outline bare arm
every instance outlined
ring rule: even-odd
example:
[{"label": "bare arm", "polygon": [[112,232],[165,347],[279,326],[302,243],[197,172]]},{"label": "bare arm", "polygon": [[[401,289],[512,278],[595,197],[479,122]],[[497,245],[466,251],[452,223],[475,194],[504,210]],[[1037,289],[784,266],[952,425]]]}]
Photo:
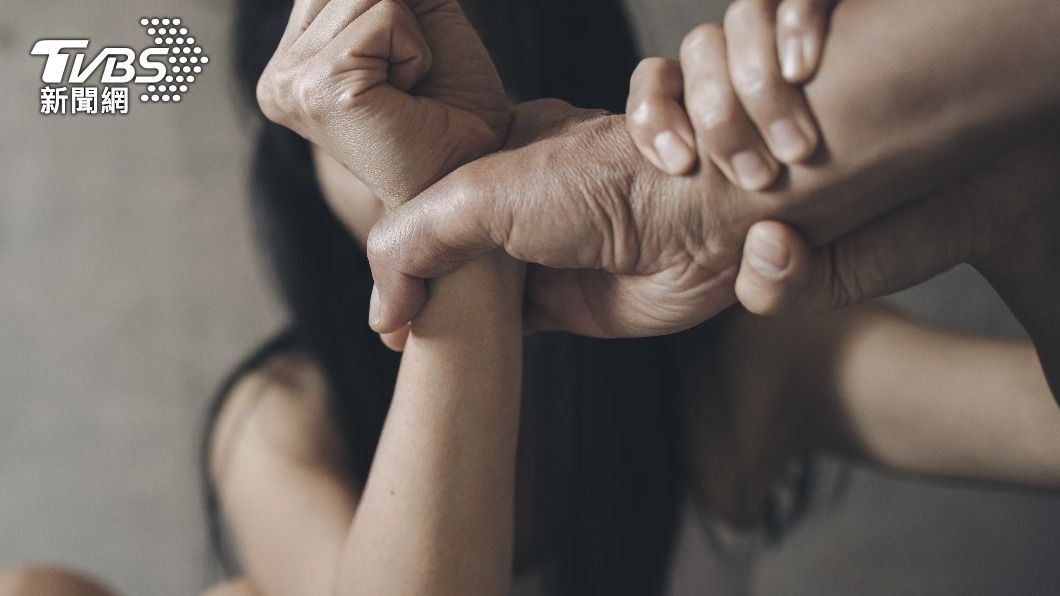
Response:
[{"label": "bare arm", "polygon": [[[818,328],[814,354],[792,356],[794,386],[809,401],[807,445],[837,450],[899,471],[930,476],[1060,490],[1060,412],[1052,398],[1033,346],[1025,341],[971,336],[916,323],[883,308],[868,306],[841,313],[817,316],[807,325]],[[808,328],[796,332],[813,333]]]},{"label": "bare arm", "polygon": [[[819,73],[806,87],[807,98],[820,123],[826,153],[820,162],[792,168],[787,199],[799,204],[812,196],[820,209],[794,214],[792,221],[800,224],[814,243],[834,236],[834,229],[848,229],[889,206],[925,192],[972,164],[1000,156],[1003,147],[1046,119],[1056,120],[1060,108],[1060,80],[1050,74],[1060,68],[1060,44],[1055,43],[1056,31],[1060,30],[1060,4],[1046,0],[942,0],[926,3],[915,0],[845,0],[836,6]],[[861,195],[853,203],[849,193]],[[848,208],[827,208],[841,204]]]},{"label": "bare arm", "polygon": [[[1060,83],[1051,75],[1060,63],[1060,45],[1051,41],[1060,26],[1060,4],[1046,0],[938,0],[846,0],[839,4],[818,74],[805,90],[822,134],[822,151],[816,159],[794,166],[773,192],[749,192],[732,187],[714,167],[701,167],[695,175],[676,177],[659,174],[636,150],[620,115],[577,122],[557,134],[462,167],[376,225],[369,247],[384,303],[381,332],[396,329],[424,304],[425,294],[417,278],[438,276],[469,257],[500,245],[521,259],[554,267],[589,271],[551,270],[531,279],[529,290],[537,324],[596,335],[647,335],[680,330],[705,319],[733,302],[732,286],[744,238],[753,222],[777,218],[797,225],[815,243],[834,239],[880,214],[1003,152],[1011,134],[1055,112],[1060,102]],[[533,121],[517,113],[512,131]],[[571,120],[586,116],[571,110]]]},{"label": "bare arm", "polygon": [[486,257],[433,284],[431,304],[415,319],[405,350],[394,397],[369,477],[342,556],[335,595],[420,594],[507,594],[511,579],[515,466],[521,374],[521,324],[522,267],[501,254]]},{"label": "bare arm", "polygon": [[360,490],[348,473],[350,466],[344,455],[343,441],[333,425],[328,406],[327,389],[321,374],[307,358],[275,357],[264,367],[239,383],[227,398],[213,433],[210,466],[227,527],[231,530],[247,580],[264,596],[299,594],[310,596],[330,596],[342,547],[357,507]]},{"label": "bare arm", "polygon": [[521,370],[521,266],[502,256],[486,257],[434,284],[432,305],[417,318],[407,344],[394,397],[366,486],[358,487],[348,476],[340,437],[332,427],[319,375],[300,373],[305,380],[296,384],[270,382],[257,375],[242,384],[229,399],[217,428],[212,470],[227,518],[233,529],[250,582],[264,595],[300,594],[305,596],[411,594],[507,594],[511,573],[514,485]]},{"label": "bare arm", "polygon": [[[314,508],[299,507],[298,490],[320,488],[311,484],[282,489],[282,474],[307,467],[291,461],[270,477],[285,510],[270,503],[258,511],[286,512],[285,522],[296,527],[327,526],[328,540],[318,543],[305,536],[315,555],[276,556],[286,548],[260,546],[264,541],[283,542],[289,538],[270,529],[255,527],[250,555],[265,553],[249,566],[266,594],[353,595],[408,594],[506,594],[511,574],[513,486],[521,368],[523,266],[501,256],[486,256],[434,284],[432,305],[414,320],[390,409],[365,487],[359,487],[352,522],[343,524],[341,515],[320,516]],[[508,101],[489,56],[455,0],[332,2],[325,0],[296,0],[288,26],[256,89],[265,116],[303,136],[348,168],[388,205],[401,203],[453,168],[502,144],[510,117]],[[304,573],[299,586],[288,572],[310,563],[317,560],[317,573]],[[230,508],[245,511],[255,505],[243,494]],[[247,526],[268,526],[271,519],[263,515],[246,521]],[[336,527],[344,534],[339,547],[331,551]]]}]

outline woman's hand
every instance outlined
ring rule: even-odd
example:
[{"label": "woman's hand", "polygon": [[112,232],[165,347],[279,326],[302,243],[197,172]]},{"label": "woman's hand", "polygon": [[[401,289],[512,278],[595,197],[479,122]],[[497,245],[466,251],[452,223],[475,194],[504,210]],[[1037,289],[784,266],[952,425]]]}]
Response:
[{"label": "woman's hand", "polygon": [[503,145],[511,115],[504,89],[487,52],[456,0],[296,0],[286,32],[258,84],[258,98],[262,111],[272,121],[288,127],[331,154],[391,206],[406,201],[455,168]]},{"label": "woman's hand", "polygon": [[729,7],[723,27],[711,23],[696,28],[684,38],[679,61],[660,58],[644,59],[633,74],[627,108],[627,126],[640,152],[660,170],[675,175],[688,173],[699,159],[713,162],[731,182],[748,190],[760,190],[772,184],[780,173],[780,163],[798,163],[811,157],[820,141],[817,127],[801,89],[797,85],[811,78],[821,57],[830,12],[837,0],[738,0]]}]

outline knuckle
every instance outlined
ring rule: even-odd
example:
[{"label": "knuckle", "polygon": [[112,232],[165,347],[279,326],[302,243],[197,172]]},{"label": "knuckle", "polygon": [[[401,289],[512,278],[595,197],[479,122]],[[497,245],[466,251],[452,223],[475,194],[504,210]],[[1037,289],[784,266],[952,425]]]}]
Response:
[{"label": "knuckle", "polygon": [[725,29],[738,28],[753,21],[756,16],[756,12],[754,4],[748,0],[737,0],[728,6],[724,16]]},{"label": "knuckle", "polygon": [[303,76],[299,76],[292,82],[291,91],[294,100],[299,107],[301,112],[309,116],[313,116],[316,111],[315,107],[316,103],[316,86],[311,84],[307,77]]},{"label": "knuckle", "polygon": [[651,85],[658,77],[663,67],[664,59],[656,57],[649,57],[641,60],[635,68],[631,76],[631,87],[639,87]]},{"label": "knuckle", "polygon": [[752,106],[758,106],[771,103],[781,94],[781,88],[779,81],[770,76],[767,71],[755,61],[735,69],[732,74],[734,89],[743,101]]},{"label": "knuckle", "polygon": [[716,79],[709,79],[700,82],[697,86],[695,93],[690,95],[688,102],[688,108],[690,117],[707,131],[713,131],[731,126],[739,120],[740,112],[737,100],[729,87]]},{"label": "knuckle", "polygon": [[657,76],[665,70],[668,62],[666,59],[659,57],[651,57],[641,60],[636,69],[638,71],[645,75],[652,76]]},{"label": "knuckle", "polygon": [[388,263],[392,260],[394,244],[390,239],[389,228],[383,219],[374,226],[373,226],[368,236],[366,243],[366,255],[371,263]]},{"label": "knuckle", "polygon": [[468,206],[473,203],[478,194],[476,191],[477,185],[465,168],[457,170],[451,174],[446,182],[446,191],[455,205],[460,206]]},{"label": "knuckle", "polygon": [[779,26],[789,29],[796,30],[805,30],[810,28],[815,17],[819,13],[824,9],[821,3],[810,0],[785,0],[778,8],[777,15],[777,22]]},{"label": "knuckle", "polygon": [[645,132],[662,119],[662,111],[657,99],[645,96],[631,101],[628,107],[629,118],[628,122],[634,132]]},{"label": "knuckle", "polygon": [[703,54],[715,53],[724,41],[724,31],[718,23],[705,23],[696,27],[683,38],[680,49],[680,56],[685,57],[697,57]]},{"label": "knuckle", "polygon": [[268,66],[258,81],[255,90],[256,99],[260,110],[271,121],[279,123],[283,115],[278,104],[275,86],[275,76]]},{"label": "knuckle", "polygon": [[373,7],[380,12],[386,22],[391,22],[399,17],[400,15],[401,8],[397,0],[381,0]]},{"label": "knuckle", "polygon": [[322,110],[320,86],[305,68],[297,72],[291,69],[277,67],[271,61],[259,79],[255,90],[257,102],[262,112],[270,121],[287,126],[294,126],[305,117],[312,121]]},{"label": "knuckle", "polygon": [[272,97],[271,89],[264,76],[258,80],[255,91],[257,104],[264,115],[271,121],[275,121],[276,109]]},{"label": "knuckle", "polygon": [[845,308],[855,303],[863,291],[858,268],[853,266],[853,256],[846,243],[836,242],[831,245],[829,253],[830,271],[830,282],[828,286],[827,308],[834,310]]}]

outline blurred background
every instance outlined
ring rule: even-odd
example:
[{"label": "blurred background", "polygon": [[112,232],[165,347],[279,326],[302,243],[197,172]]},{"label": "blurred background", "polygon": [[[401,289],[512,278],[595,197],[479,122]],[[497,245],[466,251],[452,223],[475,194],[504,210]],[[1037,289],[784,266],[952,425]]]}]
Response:
[{"label": "blurred background", "polygon": [[[258,259],[245,207],[249,134],[232,82],[228,3],[199,1],[11,0],[0,5],[0,137],[4,141],[0,159],[0,568],[28,561],[58,562],[94,572],[125,595],[187,595],[202,590],[212,571],[200,506],[197,450],[205,405],[221,377],[246,351],[281,325],[281,314]],[[765,554],[755,573],[756,594],[1056,594],[1060,589],[1060,498],[933,485],[856,469],[845,498]],[[212,60],[179,105],[141,104],[133,97],[129,116],[40,116],[41,59],[28,53],[39,38],[89,37],[94,49],[104,45],[145,46],[140,16],[181,16]],[[970,270],[960,269],[894,299],[901,305],[931,320],[977,331],[1010,335],[1020,330],[990,289]],[[725,0],[629,0],[629,10],[645,54],[674,55],[683,33],[699,22],[720,18]],[[697,595],[710,587],[708,566],[691,563],[674,591]]]}]

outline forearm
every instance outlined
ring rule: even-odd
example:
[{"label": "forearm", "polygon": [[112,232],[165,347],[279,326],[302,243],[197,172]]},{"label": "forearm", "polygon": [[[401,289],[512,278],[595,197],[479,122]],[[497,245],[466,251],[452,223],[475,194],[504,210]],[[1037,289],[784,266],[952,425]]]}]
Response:
[{"label": "forearm", "polygon": [[[826,48],[817,75],[804,89],[821,131],[822,147],[809,162],[788,166],[786,175],[764,191],[747,191],[730,184],[716,167],[706,162],[690,176],[672,176],[660,173],[637,150],[621,116],[595,121],[579,154],[594,154],[598,162],[593,181],[603,180],[629,195],[634,217],[650,222],[660,208],[657,196],[695,197],[687,214],[679,218],[706,246],[693,248],[708,266],[736,259],[748,229],[755,222],[774,218],[794,224],[813,245],[836,239],[899,204],[931,192],[961,174],[1010,150],[1021,139],[1033,138],[1044,122],[1060,119],[1060,64],[1060,44],[1053,41],[1060,28],[1060,4],[1049,0],[936,0],[844,0],[835,8]],[[569,167],[578,176],[580,164]]]},{"label": "forearm", "polygon": [[[807,164],[792,166],[778,202],[790,206],[790,217],[814,243],[828,240],[900,202],[930,190],[959,171],[998,154],[1014,134],[1055,112],[1060,104],[1060,79],[1051,75],[1060,69],[1060,45],[1054,42],[1060,26],[1060,4],[1047,0],[936,0],[846,0],[836,7],[819,73],[806,88],[807,98],[820,126],[824,146],[818,158]],[[805,209],[807,197],[813,199],[811,209]]]},{"label": "forearm", "polygon": [[[817,74],[804,90],[821,132],[822,147],[809,162],[790,166],[785,177],[772,187],[758,193],[734,188],[709,164],[693,176],[653,182],[676,191],[702,195],[714,219],[725,210],[740,211],[741,218],[714,232],[739,245],[751,222],[777,218],[795,224],[813,245],[830,241],[900,203],[922,195],[982,162],[997,157],[1047,119],[1055,120],[1060,112],[1060,78],[1052,75],[1060,69],[1060,44],[1055,43],[1055,32],[1060,30],[1060,4],[1049,0],[937,0],[844,0],[835,8],[824,54]],[[726,196],[741,208],[725,205]],[[649,165],[642,177],[654,176]]]},{"label": "forearm", "polygon": [[866,308],[842,316],[834,352],[837,364],[826,388],[816,393],[825,403],[816,436],[818,443],[902,472],[983,482],[1004,483],[1037,488],[1060,489],[1060,412],[1051,398],[1033,349],[1025,342],[960,335],[912,322],[882,309]]},{"label": "forearm", "polygon": [[521,266],[491,254],[432,284],[430,302],[415,320],[406,346],[392,404],[341,563],[337,594],[507,594],[511,571],[515,464],[521,375]]}]

